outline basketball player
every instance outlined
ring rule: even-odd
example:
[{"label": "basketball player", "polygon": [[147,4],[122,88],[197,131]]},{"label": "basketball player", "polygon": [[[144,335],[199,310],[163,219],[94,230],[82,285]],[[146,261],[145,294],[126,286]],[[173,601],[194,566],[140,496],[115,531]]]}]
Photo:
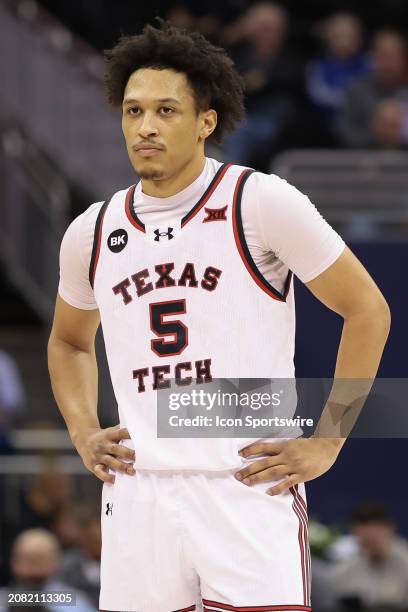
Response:
[{"label": "basketball player", "polygon": [[[344,439],[307,438],[256,442],[249,446],[235,439],[183,439],[157,438],[156,393],[170,385],[180,391],[192,382],[203,386],[213,378],[293,378],[294,328],[295,316],[292,274],[296,274],[318,299],[345,319],[334,376],[341,378],[375,378],[390,326],[389,309],[377,286],[354,255],[303,194],[280,178],[205,157],[205,141],[212,135],[217,141],[243,117],[243,84],[228,56],[196,33],[186,33],[163,23],[157,28],[148,25],[140,35],[123,38],[108,55],[106,82],[110,103],[122,108],[122,127],[130,160],[141,181],[90,207],[70,225],[63,240],[60,259],[61,277],[49,347],[49,365],[54,393],[72,439],[87,468],[104,482],[102,497],[101,609],[125,612],[165,612],[187,610],[310,611],[310,564],[307,537],[307,514],[303,483],[326,472],[336,460]],[[110,370],[119,410],[119,426],[101,430],[97,414],[97,367],[93,340],[101,320]]]}]

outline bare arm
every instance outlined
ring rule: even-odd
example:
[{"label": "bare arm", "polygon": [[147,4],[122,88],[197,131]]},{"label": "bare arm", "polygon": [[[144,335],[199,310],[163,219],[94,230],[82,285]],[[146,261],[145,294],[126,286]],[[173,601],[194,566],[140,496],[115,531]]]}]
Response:
[{"label": "bare arm", "polygon": [[95,350],[95,337],[100,321],[98,310],[83,310],[72,307],[59,296],[57,296],[53,325],[48,346],[48,364],[53,392],[58,406],[65,421],[72,440],[87,467],[99,478],[106,482],[114,482],[113,474],[107,474],[107,469],[126,471],[130,469],[127,463],[116,458],[134,460],[134,454],[132,450],[117,444],[122,439],[129,438],[128,430],[115,427],[101,430],[97,413],[98,389],[98,374]]},{"label": "bare arm", "polygon": [[69,305],[59,296],[57,296],[53,325],[48,346],[48,362],[53,392],[74,443],[77,433],[86,428],[99,427],[97,412],[98,388],[98,373],[95,352],[95,336],[100,322],[98,310],[80,310]]},{"label": "bare arm", "polygon": [[[334,264],[316,278],[306,284],[312,293],[326,306],[343,317],[344,323],[338,351],[333,389],[318,425],[317,437],[273,443],[257,442],[242,451],[244,457],[263,454],[270,456],[254,463],[237,473],[237,478],[250,485],[258,482],[286,478],[281,483],[268,491],[271,494],[277,494],[297,483],[313,479],[323,474],[333,465],[344,442],[346,437],[335,437],[331,399],[344,413],[348,405],[356,399],[356,388],[363,396],[367,394],[376,375],[386,341],[389,333],[391,316],[388,305],[372,278],[347,246],[344,251]],[[343,379],[358,379],[355,386],[349,383],[341,384]],[[336,418],[344,415],[334,414]],[[341,381],[336,386],[336,379]]]},{"label": "bare arm", "polygon": [[326,306],[343,317],[344,323],[337,357],[335,373],[335,378],[375,378],[390,328],[391,316],[387,302],[372,278],[347,246],[343,253],[334,264],[316,278],[306,284],[310,291]]},{"label": "bare arm", "polygon": [[[388,305],[383,296],[371,277],[347,246],[341,257],[324,273],[307,284],[312,293],[326,306],[343,317],[344,322],[337,356],[333,388],[315,434],[321,437],[331,438],[332,443],[341,448],[364,403],[377,373],[384,348],[389,333],[391,317]],[[352,417],[344,437],[339,437],[344,430],[346,413],[349,407],[354,407],[354,414],[350,414],[348,418]]]}]

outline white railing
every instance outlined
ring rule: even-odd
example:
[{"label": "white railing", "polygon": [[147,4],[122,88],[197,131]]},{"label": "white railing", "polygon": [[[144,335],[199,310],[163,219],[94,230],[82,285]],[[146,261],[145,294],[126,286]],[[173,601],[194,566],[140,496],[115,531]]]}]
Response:
[{"label": "white railing", "polygon": [[[26,455],[6,456],[0,456],[0,475],[9,476],[30,476],[44,473],[44,468],[46,464],[43,457],[35,454],[24,454]],[[91,476],[90,472],[86,469],[80,457],[76,456],[67,455],[55,458],[52,465],[54,470],[59,473],[84,476],[82,475],[87,475]]]},{"label": "white railing", "polygon": [[395,151],[339,150],[297,150],[283,153],[274,159],[270,171],[284,178],[308,195],[327,220],[334,225],[341,225],[344,231],[366,239],[381,240],[408,240],[408,153]]}]

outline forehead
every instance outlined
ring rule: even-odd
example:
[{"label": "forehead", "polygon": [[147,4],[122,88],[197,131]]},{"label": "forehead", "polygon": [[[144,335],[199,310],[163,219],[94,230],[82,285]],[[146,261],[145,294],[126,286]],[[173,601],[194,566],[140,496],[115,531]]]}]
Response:
[{"label": "forehead", "polygon": [[150,68],[141,68],[132,73],[125,88],[124,95],[124,102],[128,98],[135,99],[141,101],[153,101],[157,99],[174,98],[180,101],[180,103],[191,101],[193,97],[193,92],[185,74],[171,69],[165,69],[161,70]]},{"label": "forehead", "polygon": [[375,50],[381,52],[391,53],[395,53],[404,54],[404,47],[403,43],[399,38],[392,36],[385,35],[377,38],[375,45]]}]

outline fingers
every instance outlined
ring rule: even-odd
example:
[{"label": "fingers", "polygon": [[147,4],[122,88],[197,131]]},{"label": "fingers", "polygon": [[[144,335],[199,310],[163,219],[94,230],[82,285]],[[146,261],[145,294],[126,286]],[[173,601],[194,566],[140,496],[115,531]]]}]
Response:
[{"label": "fingers", "polygon": [[113,474],[109,474],[107,470],[124,473],[132,476],[136,473],[132,463],[135,461],[135,451],[132,449],[118,443],[120,440],[129,438],[129,434],[127,429],[116,426],[115,427],[107,428],[99,432],[89,443],[88,452],[85,457],[85,463],[96,476],[104,482],[113,483],[115,479]]},{"label": "fingers", "polygon": [[239,480],[243,480],[245,478],[263,470],[283,464],[282,463],[281,459],[277,457],[266,457],[266,458],[256,461],[235,473],[235,477]]},{"label": "fingers", "polygon": [[132,476],[136,473],[132,463],[135,461],[135,450],[119,443],[123,439],[131,439],[128,430],[117,425],[112,427],[101,430],[89,437],[84,447],[79,450],[84,463],[92,473],[104,482],[113,484],[115,480],[114,474],[110,474],[109,471],[125,473]]},{"label": "fingers", "polygon": [[244,485],[245,484],[250,486],[257,483],[269,481],[273,480],[277,480],[286,476],[288,472],[287,466],[279,465],[280,466],[267,467],[261,470],[242,476],[242,472],[237,474],[236,475],[237,479],[242,481]]},{"label": "fingers", "polygon": [[100,459],[100,463],[101,463],[116,472],[128,473],[126,474],[132,475],[135,473],[135,469],[134,469],[132,464],[127,463],[120,461],[114,457],[110,455],[103,455]]},{"label": "fingers", "polygon": [[109,442],[100,447],[100,450],[105,453],[118,457],[120,457],[129,461],[135,461],[135,451],[125,446],[117,444],[112,442]]},{"label": "fingers", "polygon": [[283,451],[286,442],[272,442],[274,443],[258,441],[253,444],[248,446],[240,450],[238,454],[246,458],[247,457],[258,455],[276,455]]},{"label": "fingers", "polygon": [[269,489],[265,492],[269,495],[277,495],[282,493],[301,481],[297,474],[292,474],[287,478],[276,486]]},{"label": "fingers", "polygon": [[106,430],[103,431],[107,432],[109,440],[118,441],[125,439],[131,439],[130,435],[127,428],[121,428],[118,426],[114,426],[116,427],[104,429]]},{"label": "fingers", "polygon": [[109,474],[107,470],[107,467],[102,464],[96,464],[93,469],[93,473],[101,480],[106,483],[113,484],[114,484],[115,480],[115,476],[113,474]]}]

